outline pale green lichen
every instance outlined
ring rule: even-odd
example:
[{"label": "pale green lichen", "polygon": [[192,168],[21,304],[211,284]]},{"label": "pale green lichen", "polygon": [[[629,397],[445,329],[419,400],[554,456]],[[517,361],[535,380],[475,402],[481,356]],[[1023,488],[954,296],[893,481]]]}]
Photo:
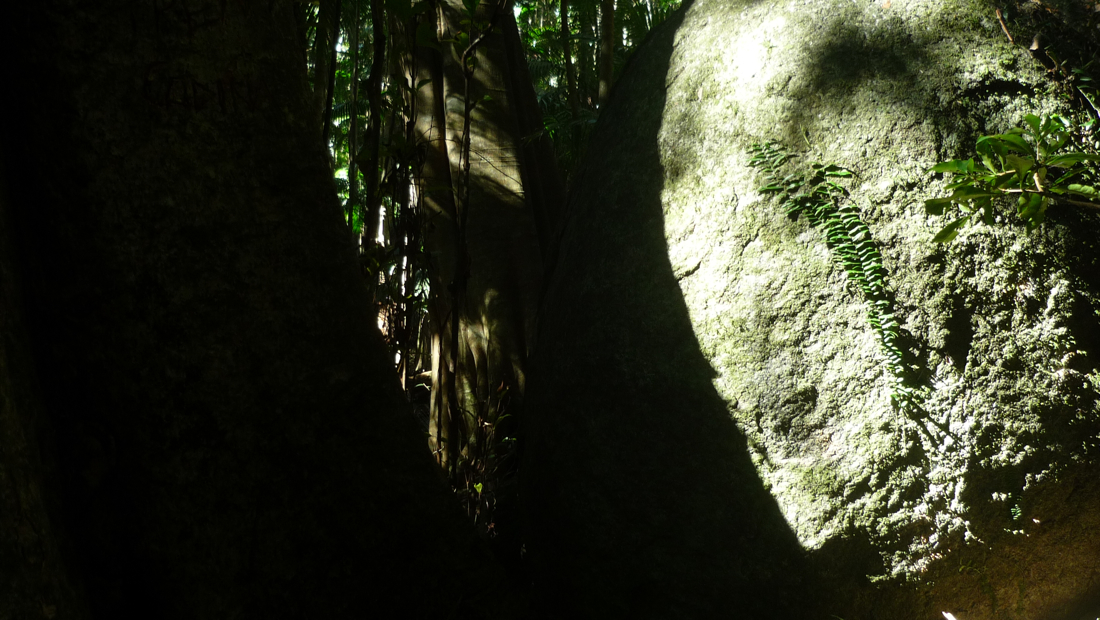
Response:
[{"label": "pale green lichen", "polygon": [[[1086,348],[1076,342],[1082,304],[1100,307],[1066,251],[1085,240],[1069,231],[1045,231],[1028,237],[1015,228],[968,230],[949,248],[930,243],[938,224],[926,218],[920,203],[943,188],[927,171],[932,164],[973,145],[974,135],[1013,126],[1024,112],[1043,113],[1063,105],[1042,89],[1042,77],[1022,50],[1007,45],[983,3],[915,0],[887,9],[882,4],[822,2],[734,3],[734,10],[688,12],[671,64],[660,138],[665,180],[662,196],[669,253],[702,350],[718,374],[713,382],[748,439],[754,460],[804,546],[813,549],[856,530],[867,534],[884,561],[878,575],[915,578],[949,550],[995,531],[989,523],[973,524],[973,515],[988,510],[993,492],[1023,492],[1026,476],[1051,470],[1056,446],[1068,463],[1095,453],[1097,373],[1072,354]],[[951,433],[914,436],[890,410],[890,373],[848,275],[834,264],[825,241],[802,221],[792,221],[760,195],[744,154],[751,143],[775,137],[806,152],[807,157],[844,166],[859,174],[850,190],[891,274],[901,326],[921,344],[929,389],[923,408]]]}]

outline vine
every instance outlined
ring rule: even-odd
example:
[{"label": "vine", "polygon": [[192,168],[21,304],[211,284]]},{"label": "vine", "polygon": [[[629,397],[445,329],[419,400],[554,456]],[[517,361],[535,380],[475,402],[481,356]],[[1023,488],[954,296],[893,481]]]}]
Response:
[{"label": "vine", "polygon": [[853,176],[852,172],[835,165],[812,164],[810,173],[789,170],[788,162],[794,157],[772,142],[751,145],[749,166],[760,169],[765,181],[760,191],[779,195],[786,213],[794,217],[805,216],[812,226],[823,231],[826,243],[834,258],[859,290],[867,306],[867,316],[887,362],[887,368],[891,377],[891,402],[895,410],[916,423],[918,428],[931,439],[933,434],[920,421],[930,423],[944,433],[952,435],[949,429],[929,416],[923,407],[926,390],[922,384],[918,365],[907,363],[906,358],[913,357],[904,351],[902,333],[895,314],[895,305],[887,286],[887,274],[881,255],[866,224],[861,220],[858,208],[845,203],[850,193],[835,180]]}]

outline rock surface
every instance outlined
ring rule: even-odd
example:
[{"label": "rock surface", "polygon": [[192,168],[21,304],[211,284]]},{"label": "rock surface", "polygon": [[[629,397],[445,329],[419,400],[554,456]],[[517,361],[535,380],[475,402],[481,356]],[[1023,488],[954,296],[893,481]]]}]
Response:
[{"label": "rock surface", "polygon": [[[783,588],[824,584],[820,613],[846,618],[934,618],[948,611],[962,620],[993,618],[1093,618],[1100,608],[1100,479],[1098,472],[1100,360],[1100,220],[1071,207],[1055,206],[1045,227],[1028,235],[1006,205],[1000,226],[967,228],[952,245],[934,244],[931,237],[947,222],[926,215],[921,201],[944,194],[944,181],[927,172],[937,161],[971,156],[975,138],[1014,127],[1025,114],[1068,110],[1066,101],[1023,48],[1008,44],[992,8],[978,1],[698,0],[653,36],[629,67],[597,131],[589,162],[572,190],[561,254],[545,304],[531,388],[533,411],[528,489],[557,489],[562,506],[528,500],[543,516],[530,538],[536,568],[562,570],[560,553],[615,553],[616,543],[657,536],[653,545],[676,557],[687,540],[710,539],[712,553],[756,554],[752,543],[723,541],[724,499],[681,515],[677,524],[646,516],[615,530],[615,509],[600,508],[608,493],[631,492],[638,516],[669,513],[661,500],[676,501],[687,492],[710,493],[709,469],[734,471],[729,487],[747,497],[767,489],[775,503],[806,564],[785,560],[801,577],[772,589],[748,588],[741,599],[745,609],[784,609]],[[893,313],[901,327],[909,375],[921,394],[919,414],[899,412],[890,404],[896,381],[868,316],[867,304],[816,228],[784,213],[777,200],[758,191],[764,180],[748,163],[750,146],[771,140],[802,156],[799,161],[837,164],[857,173],[846,188],[882,257]],[[717,401],[736,424],[726,446],[698,423]],[[603,488],[598,471],[632,470],[647,476],[637,489]],[[641,449],[656,461],[679,453],[681,477],[634,463]],[[571,527],[599,536],[599,545],[557,546],[558,532]],[[646,441],[662,414],[694,428]],[[731,583],[743,578],[716,559],[693,570]],[[756,476],[720,458],[748,453]],[[770,511],[759,517],[781,530]],[[565,360],[588,358],[565,369]]]}]

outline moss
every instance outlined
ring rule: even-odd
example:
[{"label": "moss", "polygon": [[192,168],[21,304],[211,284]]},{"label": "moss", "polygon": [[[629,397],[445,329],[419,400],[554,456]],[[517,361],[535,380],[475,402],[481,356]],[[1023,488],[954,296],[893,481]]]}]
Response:
[{"label": "moss", "polygon": [[[935,162],[967,152],[977,135],[1014,126],[1022,114],[1064,109],[1065,102],[1048,91],[1041,72],[1023,50],[1008,45],[993,14],[982,2],[849,3],[834,2],[737,4],[699,3],[688,11],[671,64],[660,138],[662,162],[666,167],[662,197],[669,254],[702,349],[718,374],[714,383],[759,454],[761,470],[803,544],[828,550],[830,538],[869,531],[886,579],[917,580],[957,550],[992,536],[1000,526],[980,518],[995,492],[1024,492],[1025,478],[1088,462],[1083,447],[1096,437],[1095,408],[1095,388],[1063,363],[1096,328],[1098,282],[1084,248],[1098,229],[1095,217],[1083,216],[1027,237],[1020,228],[974,229],[950,247],[929,243],[938,225],[925,217],[920,201],[941,191],[942,184],[925,171]],[[828,245],[803,222],[789,220],[761,195],[744,159],[750,144],[777,137],[812,161],[831,162],[857,171],[852,194],[891,274],[901,328],[911,333],[928,386],[927,414],[952,433],[913,436],[889,409],[890,386],[873,330],[865,321],[849,274],[831,263]],[[832,482],[817,476],[823,470],[838,476]],[[815,390],[812,404],[797,395]]]}]

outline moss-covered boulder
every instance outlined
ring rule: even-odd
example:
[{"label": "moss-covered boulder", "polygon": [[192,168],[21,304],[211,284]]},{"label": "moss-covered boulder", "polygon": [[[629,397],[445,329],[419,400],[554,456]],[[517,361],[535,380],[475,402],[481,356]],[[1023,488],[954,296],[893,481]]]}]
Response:
[{"label": "moss-covered boulder", "polygon": [[[946,221],[927,216],[922,200],[943,195],[945,181],[928,171],[939,160],[971,156],[975,138],[1014,127],[1026,113],[1073,112],[1073,100],[1023,45],[1010,44],[992,6],[980,1],[698,0],[656,32],[633,60],[602,116],[589,162],[572,189],[560,256],[545,304],[533,375],[525,486],[533,521],[529,547],[536,574],[582,601],[602,596],[651,617],[718,617],[731,603],[743,611],[795,615],[803,602],[785,592],[812,592],[821,614],[847,618],[1047,618],[1094,617],[1100,602],[1100,411],[1096,402],[1100,381],[1100,220],[1079,208],[1055,205],[1044,228],[1028,234],[1007,205],[997,226],[970,226],[948,246],[931,241]],[[847,241],[869,249],[883,294],[870,300],[825,229],[786,213],[776,198],[759,190],[765,175],[749,165],[752,145],[774,140],[805,163],[835,164],[855,172],[838,207],[859,225]],[[1043,6],[1038,14],[1007,11],[1004,24],[1017,41],[1030,42],[1035,31],[1071,32],[1074,7]],[[584,568],[591,555],[616,561],[621,572],[597,579]],[[753,527],[771,532],[777,553],[764,551]],[[883,339],[882,322],[897,321],[896,335]],[[715,420],[717,402],[734,430]],[[793,538],[802,551],[791,555],[785,545]]]}]

